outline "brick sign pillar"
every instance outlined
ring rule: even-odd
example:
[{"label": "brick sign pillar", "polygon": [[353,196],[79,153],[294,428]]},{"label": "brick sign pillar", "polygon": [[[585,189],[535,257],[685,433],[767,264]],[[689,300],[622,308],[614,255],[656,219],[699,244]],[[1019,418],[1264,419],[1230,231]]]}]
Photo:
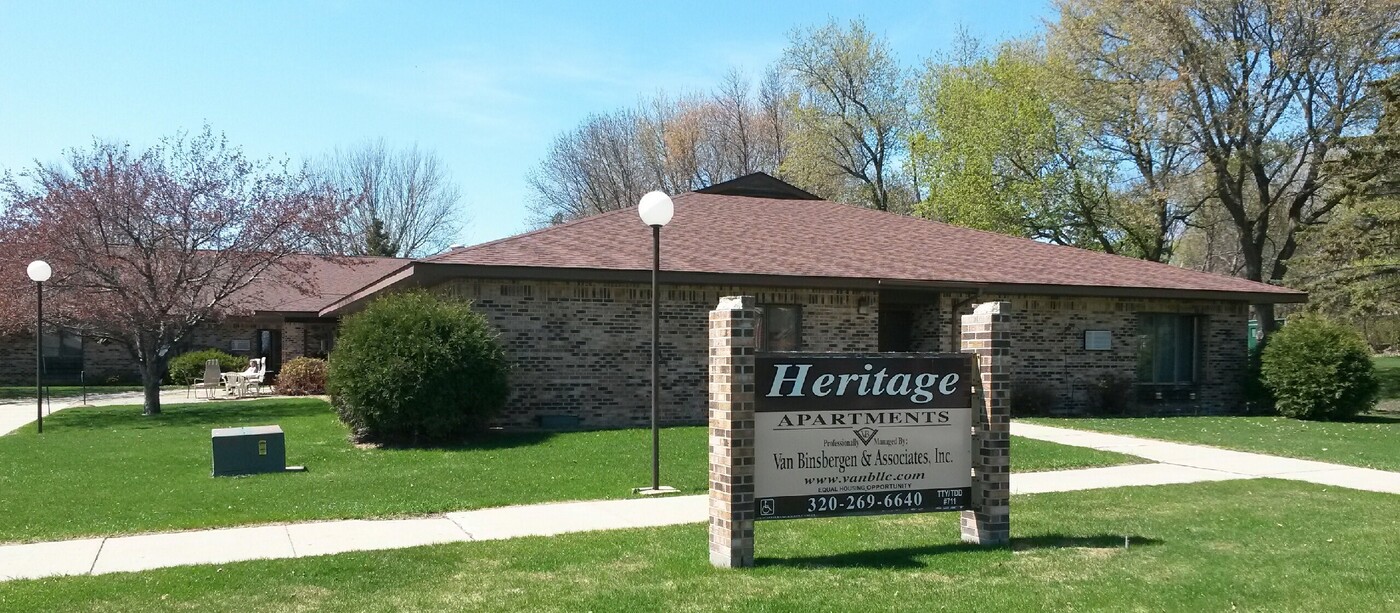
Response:
[{"label": "brick sign pillar", "polygon": [[976,353],[980,380],[981,397],[974,402],[972,461],[973,476],[969,507],[961,516],[961,536],[963,541],[985,545],[1004,545],[1009,543],[1010,535],[1009,503],[1010,493],[1009,439],[1010,399],[1009,362],[1011,331],[1010,302],[990,302],[977,305],[972,314],[961,316],[961,351]]},{"label": "brick sign pillar", "polygon": [[712,565],[724,568],[751,567],[754,563],[754,415],[756,331],[760,312],[753,296],[724,297],[709,317],[709,549]]}]

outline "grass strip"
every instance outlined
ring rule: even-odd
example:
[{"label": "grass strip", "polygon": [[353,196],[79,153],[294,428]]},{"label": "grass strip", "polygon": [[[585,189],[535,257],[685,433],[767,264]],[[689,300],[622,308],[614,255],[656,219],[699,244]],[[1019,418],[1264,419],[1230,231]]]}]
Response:
[{"label": "grass strip", "polygon": [[593,533],[151,571],[141,573],[10,582],[0,588],[0,610],[173,611],[400,611],[508,610],[513,611],[823,611],[828,610],[947,611],[1379,611],[1400,609],[1400,576],[1394,572],[1394,551],[1400,551],[1400,531],[1394,530],[1395,496],[1283,481],[1253,480],[1018,496],[1013,499],[1013,547],[990,550],[957,542],[957,513],[759,523],[756,569],[725,571],[708,566],[704,525]]},{"label": "grass strip", "polygon": [[[397,517],[549,501],[627,498],[634,487],[650,484],[650,430],[636,429],[587,432],[498,434],[467,445],[418,449],[385,449],[354,446],[326,403],[316,399],[273,399],[247,402],[208,402],[168,405],[159,417],[143,417],[139,406],[70,408],[47,418],[43,436],[30,427],[0,438],[0,484],[5,510],[0,515],[0,542],[30,542],[80,537],[325,519]],[[289,465],[306,465],[310,472],[211,478],[211,428],[277,424],[285,430]],[[677,427],[662,430],[662,481],[687,493],[703,493],[707,487],[707,435],[704,427]],[[1017,438],[1013,443],[1013,467],[1021,472],[1137,462],[1137,458]]]}]

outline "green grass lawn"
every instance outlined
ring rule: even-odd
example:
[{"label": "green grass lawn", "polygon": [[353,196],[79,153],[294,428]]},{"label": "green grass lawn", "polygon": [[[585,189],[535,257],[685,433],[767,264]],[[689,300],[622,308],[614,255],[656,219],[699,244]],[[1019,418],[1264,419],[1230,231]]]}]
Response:
[{"label": "green grass lawn", "polygon": [[1133,418],[1030,418],[1022,420],[1031,423],[1190,443],[1387,470],[1400,470],[1400,416],[1373,414],[1360,416],[1351,421],[1339,422],[1306,421],[1280,417],[1155,417]]},{"label": "green grass lawn", "polygon": [[756,531],[758,569],[718,570],[708,566],[705,527],[701,524],[358,553],[294,560],[259,561],[113,575],[10,582],[0,587],[0,607],[6,610],[161,611],[434,611],[485,610],[526,611],[930,611],[1400,611],[1400,575],[1395,572],[1395,551],[1400,551],[1395,496],[1285,481],[1255,480],[1018,496],[1013,500],[1013,548],[987,549],[957,543],[956,513],[762,522]]},{"label": "green grass lawn", "polygon": [[1388,411],[1400,412],[1400,356],[1375,356],[1373,360],[1381,386],[1381,401],[1377,409]]},{"label": "green grass lawn", "polygon": [[1019,437],[1012,437],[1011,454],[1011,462],[1013,470],[1018,473],[1047,471],[1144,463],[1149,461],[1133,456]]},{"label": "green grass lawn", "polygon": [[[20,399],[33,399],[35,395],[35,386],[0,386],[0,401]],[[125,392],[137,392],[142,390],[142,386],[136,385],[93,386],[86,386],[86,390],[89,395],[98,394],[107,394]],[[49,386],[48,391],[50,398],[68,398],[82,395],[84,388],[77,386]]]},{"label": "green grass lawn", "polygon": [[[315,399],[278,399],[237,403],[225,402],[167,405],[159,418],[142,417],[138,406],[67,409],[46,419],[43,436],[30,427],[0,438],[0,542],[39,541],[86,536],[321,519],[404,516],[536,502],[629,497],[631,488],[650,483],[650,431],[641,429],[555,434],[500,434],[470,446],[429,449],[378,449],[353,446],[326,403]],[[279,424],[286,433],[288,464],[308,466],[309,472],[212,479],[209,430],[215,427]],[[681,427],[662,431],[662,481],[687,493],[702,493],[707,486],[707,439],[703,427]],[[1017,438],[1013,444],[1015,469],[1029,471],[1135,462],[1137,458]]]}]

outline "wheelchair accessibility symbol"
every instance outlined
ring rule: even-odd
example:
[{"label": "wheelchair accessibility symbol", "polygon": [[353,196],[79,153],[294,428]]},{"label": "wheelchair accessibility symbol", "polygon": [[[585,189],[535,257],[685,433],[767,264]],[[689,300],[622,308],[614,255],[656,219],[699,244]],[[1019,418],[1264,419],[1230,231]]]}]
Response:
[{"label": "wheelchair accessibility symbol", "polygon": [[774,500],[770,498],[760,499],[760,515],[769,516],[776,514],[776,505]]}]

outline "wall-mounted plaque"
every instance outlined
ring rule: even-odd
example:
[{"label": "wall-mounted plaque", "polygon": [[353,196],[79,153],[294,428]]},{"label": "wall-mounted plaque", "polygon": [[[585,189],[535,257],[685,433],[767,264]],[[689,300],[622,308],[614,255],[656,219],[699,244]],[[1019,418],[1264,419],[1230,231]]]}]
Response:
[{"label": "wall-mounted plaque", "polygon": [[1085,350],[1094,351],[1108,351],[1112,349],[1112,338],[1111,331],[1105,330],[1086,330],[1084,333],[1084,346]]}]

